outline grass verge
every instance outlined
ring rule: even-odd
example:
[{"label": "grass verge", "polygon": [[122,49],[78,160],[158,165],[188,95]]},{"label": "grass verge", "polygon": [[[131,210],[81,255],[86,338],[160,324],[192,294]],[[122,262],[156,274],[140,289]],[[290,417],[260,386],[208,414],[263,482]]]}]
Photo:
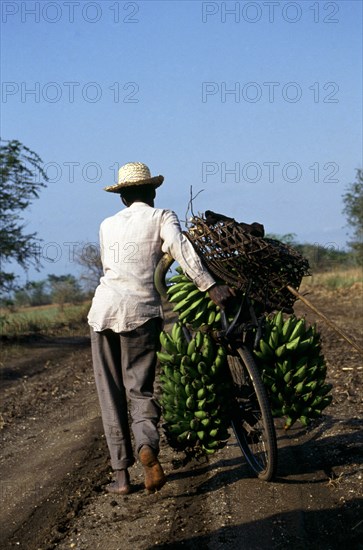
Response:
[{"label": "grass verge", "polygon": [[53,305],[29,308],[24,308],[15,312],[9,312],[5,310],[0,310],[0,331],[3,339],[20,337],[27,335],[35,334],[49,336],[56,334],[60,332],[65,333],[73,332],[87,323],[87,314],[91,304],[87,302],[78,305],[66,304],[62,311],[58,306]]},{"label": "grass verge", "polygon": [[304,277],[303,282],[304,286],[321,286],[330,290],[334,290],[342,288],[348,288],[357,283],[363,283],[363,269],[356,267],[357,268],[341,269],[337,269],[326,272],[321,272],[315,273],[310,277]]}]

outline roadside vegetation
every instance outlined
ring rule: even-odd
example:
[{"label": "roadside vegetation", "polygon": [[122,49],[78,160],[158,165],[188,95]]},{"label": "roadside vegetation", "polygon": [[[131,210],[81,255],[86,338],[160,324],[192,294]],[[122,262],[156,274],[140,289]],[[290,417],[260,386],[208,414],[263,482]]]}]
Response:
[{"label": "roadside vegetation", "polygon": [[358,267],[355,268],[351,267],[346,269],[342,268],[336,268],[330,271],[318,272],[314,273],[311,277],[304,278],[303,282],[304,286],[324,287],[325,289],[334,290],[351,287],[357,284],[361,284],[363,289],[363,269]]},{"label": "roadside vegetation", "polygon": [[[3,341],[12,340],[33,335],[51,336],[87,333],[87,315],[94,290],[87,286],[87,291],[72,274],[62,276],[48,275],[47,279],[40,281],[34,281],[15,291],[10,298],[2,299],[0,303],[0,333]],[[302,290],[314,287],[321,287],[330,291],[351,287],[357,283],[363,285],[363,268],[355,263],[354,258],[350,253],[331,249],[325,249],[311,245],[300,245],[293,243],[299,251],[309,259],[312,275],[303,279]]]},{"label": "roadside vegetation", "polygon": [[59,276],[49,275],[45,280],[28,282],[23,288],[17,288],[10,297],[2,299],[0,303],[0,332],[3,340],[12,339],[34,334],[49,336],[57,334],[68,334],[86,327],[86,319],[90,304],[89,293],[83,289],[77,279],[72,275],[65,275]]},{"label": "roadside vegetation", "polygon": [[50,336],[82,333],[86,332],[87,314],[90,307],[90,301],[79,304],[65,304],[61,310],[58,305],[52,305],[28,307],[22,307],[15,311],[11,311],[7,308],[0,308],[0,330],[3,341],[34,335]]},{"label": "roadside vegetation", "polygon": [[[0,338],[4,341],[11,338],[34,334],[51,335],[55,333],[68,333],[82,327],[87,328],[86,317],[92,295],[102,273],[102,268],[99,251],[93,244],[86,250],[76,253],[75,261],[82,269],[82,275],[77,278],[71,274],[58,276],[49,274],[45,280],[31,281],[21,287],[18,282],[18,277],[12,272],[12,261],[26,270],[33,265],[39,272],[42,268],[37,252],[40,239],[36,233],[27,234],[23,216],[33,200],[38,198],[41,190],[47,186],[48,178],[43,169],[43,162],[37,154],[17,140],[0,140],[0,161],[1,166],[0,205]],[[363,253],[363,169],[357,169],[355,181],[348,185],[343,196],[343,211],[346,216],[350,233],[349,250],[342,250],[333,243],[319,244],[301,244],[296,242],[294,234],[280,235],[269,235],[294,246],[310,263],[312,276],[304,279],[303,285],[321,285],[331,290],[362,283]]]}]

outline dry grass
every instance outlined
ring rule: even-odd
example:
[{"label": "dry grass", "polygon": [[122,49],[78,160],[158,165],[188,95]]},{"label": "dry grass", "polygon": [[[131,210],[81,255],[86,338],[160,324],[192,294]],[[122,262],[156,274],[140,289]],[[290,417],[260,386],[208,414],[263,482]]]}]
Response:
[{"label": "dry grass", "polygon": [[348,288],[357,283],[363,283],[363,268],[355,267],[357,268],[341,269],[334,269],[328,272],[315,273],[310,277],[305,277],[303,280],[303,286],[306,287],[317,286],[324,287],[330,290],[333,290],[343,288]]},{"label": "dry grass", "polygon": [[4,310],[0,310],[0,327],[2,336],[11,337],[18,337],[24,335],[37,333],[38,334],[49,335],[61,330],[66,331],[86,323],[86,318],[90,305],[88,302],[77,305],[65,304],[63,311],[56,305],[51,305],[34,307],[22,308],[15,312],[11,312]]}]

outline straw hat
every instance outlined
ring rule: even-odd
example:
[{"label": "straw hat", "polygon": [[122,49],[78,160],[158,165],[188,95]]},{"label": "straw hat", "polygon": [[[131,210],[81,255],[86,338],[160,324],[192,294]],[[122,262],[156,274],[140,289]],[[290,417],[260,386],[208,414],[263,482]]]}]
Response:
[{"label": "straw hat", "polygon": [[155,188],[160,186],[165,178],[161,175],[152,177],[149,168],[145,164],[138,162],[130,162],[121,167],[118,172],[118,183],[104,188],[105,191],[119,193],[123,188],[133,186],[149,184],[154,185]]}]

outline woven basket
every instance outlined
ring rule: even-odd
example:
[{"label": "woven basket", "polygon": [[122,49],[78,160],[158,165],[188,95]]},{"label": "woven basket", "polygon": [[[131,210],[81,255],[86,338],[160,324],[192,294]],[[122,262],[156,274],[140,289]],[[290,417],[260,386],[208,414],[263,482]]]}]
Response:
[{"label": "woven basket", "polygon": [[245,291],[249,287],[249,296],[263,306],[266,312],[277,310],[291,311],[296,298],[285,286],[290,285],[298,290],[302,277],[309,274],[309,262],[293,248],[277,240],[254,236],[246,230],[246,225],[227,218],[208,225],[204,217],[192,217],[190,229],[185,233],[212,274],[232,287]]}]

